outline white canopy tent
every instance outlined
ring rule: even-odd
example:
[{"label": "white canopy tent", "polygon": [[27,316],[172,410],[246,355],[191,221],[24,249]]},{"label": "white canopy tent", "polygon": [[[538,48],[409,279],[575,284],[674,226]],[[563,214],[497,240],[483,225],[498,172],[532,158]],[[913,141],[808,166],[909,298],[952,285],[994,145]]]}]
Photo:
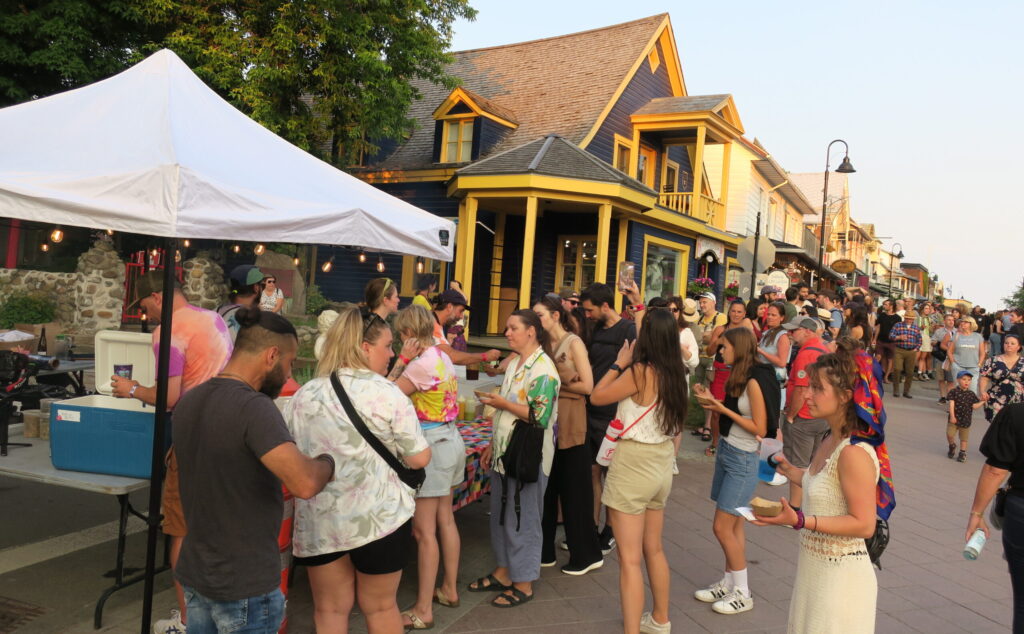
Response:
[{"label": "white canopy tent", "polygon": [[33,221],[170,237],[357,246],[448,261],[452,260],[455,224],[391,196],[319,160],[246,117],[209,88],[172,52],[164,49],[116,76],[78,89],[0,110],[0,215]]},{"label": "white canopy tent", "polygon": [[[161,236],[170,252],[179,238],[190,238],[345,245],[451,261],[455,240],[455,224],[412,206],[330,166],[280,138],[236,110],[203,83],[175,54],[165,49],[114,77],[71,91],[0,110],[0,216],[47,223]],[[146,557],[145,589],[140,631],[146,634],[150,627],[160,505],[172,311],[172,302],[163,302]],[[174,267],[164,268],[164,289],[172,283]]]}]

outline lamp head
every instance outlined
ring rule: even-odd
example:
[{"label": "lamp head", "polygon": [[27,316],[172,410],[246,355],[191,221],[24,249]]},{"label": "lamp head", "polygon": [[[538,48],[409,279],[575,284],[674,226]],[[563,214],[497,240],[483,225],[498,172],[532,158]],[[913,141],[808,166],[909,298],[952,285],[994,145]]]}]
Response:
[{"label": "lamp head", "polygon": [[843,160],[836,170],[837,173],[853,173],[856,171],[852,165],[850,161],[848,156],[844,156]]},{"label": "lamp head", "polygon": [[901,259],[903,259],[905,256],[901,249],[897,255],[896,253],[896,258]]}]

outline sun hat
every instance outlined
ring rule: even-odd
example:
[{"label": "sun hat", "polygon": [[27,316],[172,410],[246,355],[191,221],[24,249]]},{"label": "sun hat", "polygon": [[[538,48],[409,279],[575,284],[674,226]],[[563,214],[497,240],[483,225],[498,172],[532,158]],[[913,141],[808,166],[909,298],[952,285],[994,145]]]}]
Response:
[{"label": "sun hat", "polygon": [[682,301],[682,317],[685,322],[689,323],[693,323],[699,320],[698,307],[697,302],[690,298],[684,298]]}]

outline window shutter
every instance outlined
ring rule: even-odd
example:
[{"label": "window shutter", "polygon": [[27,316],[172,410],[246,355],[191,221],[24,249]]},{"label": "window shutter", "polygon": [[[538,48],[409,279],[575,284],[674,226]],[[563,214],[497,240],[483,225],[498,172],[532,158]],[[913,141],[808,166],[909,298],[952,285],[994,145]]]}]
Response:
[{"label": "window shutter", "polygon": [[443,140],[444,128],[444,122],[440,120],[435,122],[435,134],[434,138],[432,160],[436,163],[441,161],[441,152]]}]

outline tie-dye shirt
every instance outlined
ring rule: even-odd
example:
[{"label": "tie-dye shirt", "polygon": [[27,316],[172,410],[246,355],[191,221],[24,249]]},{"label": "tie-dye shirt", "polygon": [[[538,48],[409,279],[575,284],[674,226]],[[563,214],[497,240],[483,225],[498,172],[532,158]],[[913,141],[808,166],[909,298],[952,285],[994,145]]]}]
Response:
[{"label": "tie-dye shirt", "polygon": [[454,367],[449,357],[435,345],[424,351],[407,366],[402,376],[411,382],[419,390],[410,396],[419,420],[426,422],[451,422],[458,418],[458,387]]},{"label": "tie-dye shirt", "polygon": [[[169,372],[169,377],[181,377],[181,395],[219,373],[226,365],[233,351],[232,337],[224,319],[216,312],[197,307],[190,304],[177,309],[173,312]],[[159,344],[161,327],[156,327],[153,332],[152,339],[158,367],[159,367]]]}]

